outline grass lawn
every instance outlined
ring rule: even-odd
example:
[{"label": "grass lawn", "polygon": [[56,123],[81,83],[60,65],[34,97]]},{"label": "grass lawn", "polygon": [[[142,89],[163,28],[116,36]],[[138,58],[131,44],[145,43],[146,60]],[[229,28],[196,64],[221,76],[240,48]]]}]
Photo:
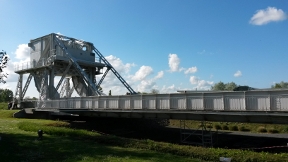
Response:
[{"label": "grass lawn", "polygon": [[93,140],[86,138],[75,138],[67,136],[60,136],[44,134],[43,139],[38,141],[38,138],[37,132],[26,131],[19,129],[19,123],[24,122],[28,122],[40,124],[50,124],[56,121],[29,119],[16,119],[11,117],[13,111],[2,110],[0,113],[0,134],[1,138],[0,145],[0,161],[7,162],[13,161],[18,162],[22,161],[23,162],[41,161],[45,162],[66,161],[72,162],[81,161],[93,162],[98,161],[109,162],[120,161],[130,162],[145,161],[149,162],[160,161],[173,161],[184,162],[188,161],[197,162],[201,161],[186,157],[178,156],[167,153],[161,153],[149,150],[132,148],[125,148],[114,146],[108,146],[100,144]]},{"label": "grass lawn", "polygon": [[[12,118],[12,114],[18,110],[0,110],[0,134],[1,138],[0,145],[0,161],[7,162],[13,161],[18,162],[30,162],[67,161],[71,162],[82,161],[113,161],[132,161],[130,162],[145,161],[158,162],[165,161],[190,162],[219,161],[219,157],[231,157],[233,162],[283,162],[288,161],[288,153],[277,153],[255,152],[248,150],[213,148],[207,148],[174,144],[165,142],[159,142],[146,139],[140,140],[107,135],[102,135],[93,131],[77,129],[73,129],[69,127],[69,123],[61,121],[44,120],[34,119],[20,119]],[[40,128],[45,133],[42,140],[38,140],[37,132]]]}]

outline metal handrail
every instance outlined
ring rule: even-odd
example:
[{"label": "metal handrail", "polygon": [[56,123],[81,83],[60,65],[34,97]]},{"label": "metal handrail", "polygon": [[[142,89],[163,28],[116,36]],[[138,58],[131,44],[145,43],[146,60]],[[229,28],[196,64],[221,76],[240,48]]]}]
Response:
[{"label": "metal handrail", "polygon": [[[160,95],[137,95],[137,98],[129,96],[110,96],[100,97],[96,96],[92,97],[87,97],[65,98],[58,100],[46,100],[46,107],[47,109],[51,108],[56,109],[60,108],[71,109],[105,109],[109,110],[113,109],[150,109],[148,110],[154,109],[159,110],[163,109],[168,110],[176,110],[199,111],[264,111],[262,112],[271,111],[288,111],[288,97],[280,95],[271,95],[263,96],[265,95],[244,96],[242,95],[237,98],[233,97],[225,96],[220,97],[220,95],[212,96],[203,96],[203,98],[194,98],[190,96],[188,97],[182,94],[164,97],[156,97]],[[164,100],[162,99],[167,98]]]}]

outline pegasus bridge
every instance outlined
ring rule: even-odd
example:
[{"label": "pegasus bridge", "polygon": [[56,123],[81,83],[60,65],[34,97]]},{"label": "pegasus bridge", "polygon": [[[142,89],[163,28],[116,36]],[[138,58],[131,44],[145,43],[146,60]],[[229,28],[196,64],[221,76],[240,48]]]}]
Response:
[{"label": "pegasus bridge", "polygon": [[[23,115],[23,113],[32,115],[43,114],[47,116],[99,117],[132,118],[161,119],[178,119],[185,126],[182,121],[189,120],[231,122],[240,122],[288,124],[288,89],[271,90],[231,91],[181,91],[171,94],[153,94],[147,95],[141,94],[137,94],[133,89],[121,76],[116,70],[94,46],[93,43],[53,33],[51,34],[31,40],[28,45],[30,48],[30,62],[15,65],[15,73],[19,74],[18,84],[15,91],[15,95],[11,109],[16,108],[24,108],[21,112],[15,114],[15,117]],[[129,95],[108,96],[101,92],[100,86],[110,70],[129,91]],[[39,94],[39,99],[28,106],[23,99],[32,79],[34,78],[35,86]],[[29,75],[23,87],[23,74],[29,74]],[[59,82],[54,86],[55,76],[60,76]],[[81,97],[71,97],[74,91]],[[96,75],[102,75],[100,80],[96,82]],[[24,109],[28,107],[33,109]],[[102,72],[105,67],[106,71]]]}]

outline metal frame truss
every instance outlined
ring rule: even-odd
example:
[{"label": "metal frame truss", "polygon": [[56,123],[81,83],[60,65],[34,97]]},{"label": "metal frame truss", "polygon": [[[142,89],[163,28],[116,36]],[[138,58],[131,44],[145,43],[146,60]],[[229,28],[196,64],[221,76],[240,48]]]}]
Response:
[{"label": "metal frame truss", "polygon": [[[75,69],[76,69],[80,76],[82,76],[82,77],[87,84],[88,86],[95,95],[99,95],[100,97],[101,93],[89,78],[85,72],[79,65],[76,61],[76,59],[71,55],[70,54],[66,47],[65,47],[64,43],[57,38],[57,36],[55,36],[55,43],[57,43],[61,49],[62,49],[66,56],[71,62]],[[57,35],[60,37],[67,38],[65,39],[70,39],[70,38],[63,36],[61,36]]]},{"label": "metal frame truss", "polygon": [[137,94],[132,88],[116,70],[106,59],[94,46],[94,51],[105,64],[106,64],[107,68],[107,69],[99,82],[97,86],[98,87],[100,87],[100,85],[104,79],[110,69],[114,74],[127,89],[130,93],[131,94]]},{"label": "metal frame truss", "polygon": [[[212,129],[212,125],[210,123],[206,123],[206,121],[201,121],[201,123],[198,128],[199,129],[193,130],[188,127],[185,120],[180,120],[180,137],[181,143],[189,144],[193,144],[200,145],[204,147],[213,147],[213,134],[214,134],[211,129]],[[197,138],[194,137],[196,136]],[[210,125],[207,125],[208,124]]]}]

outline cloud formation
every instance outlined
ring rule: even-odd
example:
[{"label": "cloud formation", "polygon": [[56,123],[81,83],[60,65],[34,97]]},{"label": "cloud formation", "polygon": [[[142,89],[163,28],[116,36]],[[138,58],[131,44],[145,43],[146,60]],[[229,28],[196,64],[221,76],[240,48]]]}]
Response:
[{"label": "cloud formation", "polygon": [[257,25],[264,25],[271,22],[282,21],[286,19],[287,19],[288,16],[287,15],[283,10],[275,8],[276,7],[268,7],[267,9],[259,10],[256,12],[250,20],[250,24]]},{"label": "cloud formation", "polygon": [[21,44],[19,45],[18,46],[18,47],[15,52],[16,56],[16,60],[17,59],[21,61],[25,61],[25,62],[30,60],[30,49],[27,44]]},{"label": "cloud formation", "polygon": [[199,80],[201,79],[195,76],[191,76],[189,80],[192,85],[196,85],[192,88],[199,90],[209,90],[214,83],[215,82],[211,81]]},{"label": "cloud formation", "polygon": [[141,84],[138,84],[137,89],[139,92],[150,92],[149,90],[153,89],[156,85],[156,84],[155,80],[151,79],[149,80],[143,80],[139,83]]},{"label": "cloud formation", "polygon": [[188,68],[187,71],[186,69],[184,73],[187,74],[192,73],[196,73],[198,69],[197,69],[196,65],[195,67]]},{"label": "cloud formation", "polygon": [[177,55],[178,54],[169,54],[168,61],[168,62],[170,69],[171,72],[175,72],[179,71],[179,68],[180,60]]},{"label": "cloud formation", "polygon": [[[112,71],[109,71],[102,84],[101,83],[102,90],[103,88],[104,93],[108,94],[109,90],[112,90],[112,94],[114,95],[119,94],[124,94],[128,91],[115,75],[114,75]],[[133,82],[126,78],[128,75],[129,77],[129,73],[132,67],[136,66],[135,65],[134,63],[128,63],[124,64],[121,59],[116,57],[117,56],[110,55],[105,57],[107,60],[117,71],[126,81],[131,87],[133,86]],[[102,76],[103,75],[99,75],[95,77],[97,78],[97,82],[99,81]],[[103,69],[103,71],[104,73],[106,69]],[[135,91],[134,87],[133,88]]]},{"label": "cloud formation", "polygon": [[[153,72],[153,68],[152,67],[143,65],[134,73],[136,74],[131,74],[130,71],[132,68],[136,66],[134,63],[124,63],[121,59],[116,57],[112,55],[105,57],[109,62],[125,80],[136,92],[150,92],[151,89],[157,89],[157,80],[164,77],[164,73],[163,71],[159,71],[156,76],[152,77]],[[109,72],[105,78],[101,86],[107,95],[110,89],[112,91],[112,95],[123,95],[127,93],[128,91],[125,87],[119,80],[112,72],[113,71],[109,71]],[[100,75],[101,76],[97,76],[97,80],[99,81],[102,76]]]},{"label": "cloud formation", "polygon": [[197,84],[199,80],[196,76],[191,76],[189,81],[190,81],[191,84]]},{"label": "cloud formation", "polygon": [[241,77],[242,75],[242,73],[239,69],[235,74],[234,72],[234,77]]},{"label": "cloud formation", "polygon": [[18,77],[19,75],[14,72],[15,68],[14,69],[15,65],[21,66],[22,68],[22,65],[28,66],[30,59],[30,49],[27,44],[19,44],[15,52],[15,58],[19,60],[20,61],[14,61],[13,63],[11,59],[10,59],[7,64],[7,67],[3,69],[3,72],[10,74],[7,77],[6,81],[9,82],[16,82],[18,81]]},{"label": "cloud formation", "polygon": [[166,86],[164,85],[161,90],[161,93],[174,93],[178,90],[177,89],[173,83],[171,86]]},{"label": "cloud formation", "polygon": [[132,78],[134,80],[139,81],[144,79],[148,76],[153,72],[153,69],[149,66],[141,66],[140,68],[135,74]]},{"label": "cloud formation", "polygon": [[159,79],[163,77],[164,76],[164,72],[163,71],[159,71],[161,72],[158,72],[157,77],[156,75],[155,79]]},{"label": "cloud formation", "polygon": [[105,57],[110,64],[116,69],[118,73],[129,73],[129,72],[131,68],[132,67],[136,65],[133,63],[128,63],[124,64],[121,59],[116,57],[117,56],[110,55]]},{"label": "cloud formation", "polygon": [[197,67],[195,66],[187,69],[183,67],[179,67],[180,65],[180,58],[176,55],[178,54],[169,54],[168,59],[168,64],[170,69],[168,70],[171,72],[180,72],[184,71],[184,74],[194,73],[198,71]]}]

